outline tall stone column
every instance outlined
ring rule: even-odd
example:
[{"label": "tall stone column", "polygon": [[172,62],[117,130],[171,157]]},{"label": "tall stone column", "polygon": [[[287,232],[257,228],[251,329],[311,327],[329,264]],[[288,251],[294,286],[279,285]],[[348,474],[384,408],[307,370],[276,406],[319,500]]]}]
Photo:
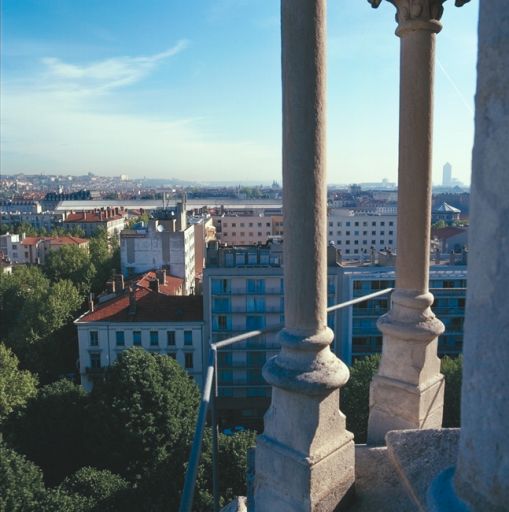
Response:
[{"label": "tall stone column", "polygon": [[254,508],[257,512],[272,511],[284,512],[333,511],[352,486],[354,481],[354,450],[353,435],[345,430],[345,418],[339,409],[339,388],[347,382],[349,375],[348,368],[329,350],[334,335],[327,325],[326,305],[327,285],[326,245],[327,241],[326,196],[325,102],[326,98],[326,9],[325,0],[282,0],[283,157],[284,207],[285,238],[284,243],[285,327],[278,336],[282,347],[280,354],[268,361],[263,370],[264,377],[272,386],[272,403],[265,417],[265,432],[258,437],[255,458],[255,472]]},{"label": "tall stone column", "polygon": [[[396,288],[392,295],[391,311],[379,319],[377,324],[383,335],[383,352],[379,370],[372,382],[370,390],[370,411],[368,429],[368,444],[384,444],[385,434],[390,430],[440,427],[442,422],[444,383],[437,351],[438,337],[445,329],[430,309],[434,297],[428,289],[430,249],[433,89],[436,34],[441,30],[440,20],[445,0],[389,0],[397,9],[396,19],[398,23],[396,34],[400,39],[400,95],[398,193],[398,250],[396,264]],[[382,0],[368,0],[376,8]]]},{"label": "tall stone column", "polygon": [[[507,0],[482,0],[480,4],[475,122],[475,138],[472,163],[470,244],[468,268],[468,284],[464,344],[464,356],[460,444],[455,481],[458,494],[467,503],[472,512],[490,511],[500,512],[509,510],[509,447],[507,434],[509,427],[509,394],[507,385],[509,361],[509,313],[508,309],[509,271],[509,229],[507,224],[509,208],[509,15]],[[491,249],[490,258],[486,258],[486,251]]]}]

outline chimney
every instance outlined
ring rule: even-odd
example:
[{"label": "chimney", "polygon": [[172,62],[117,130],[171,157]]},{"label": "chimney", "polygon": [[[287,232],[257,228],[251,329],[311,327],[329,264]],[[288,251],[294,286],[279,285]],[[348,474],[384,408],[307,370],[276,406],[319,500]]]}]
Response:
[{"label": "chimney", "polygon": [[133,317],[136,313],[136,285],[129,287],[129,307],[128,314]]},{"label": "chimney", "polygon": [[166,269],[156,270],[156,275],[160,285],[165,285],[166,283]]},{"label": "chimney", "polygon": [[119,293],[121,293],[124,289],[125,287],[124,278],[123,274],[114,274],[114,279],[116,287],[116,291]]},{"label": "chimney", "polygon": [[106,283],[106,289],[108,294],[116,293],[115,292],[116,288],[115,284],[116,285],[115,281],[111,280],[108,280]]},{"label": "chimney", "polygon": [[83,220],[86,221],[87,217],[87,213],[85,210],[83,213]]},{"label": "chimney", "polygon": [[90,312],[94,312],[94,308],[93,293],[90,293],[89,296],[89,301],[88,299],[89,305],[89,310]]},{"label": "chimney", "polygon": [[327,248],[327,266],[331,267],[336,266],[337,266],[338,261],[337,256],[337,250],[334,244],[335,243],[330,242]]},{"label": "chimney", "polygon": [[149,282],[149,286],[151,290],[156,292],[159,293],[160,283],[158,279],[151,279]]}]

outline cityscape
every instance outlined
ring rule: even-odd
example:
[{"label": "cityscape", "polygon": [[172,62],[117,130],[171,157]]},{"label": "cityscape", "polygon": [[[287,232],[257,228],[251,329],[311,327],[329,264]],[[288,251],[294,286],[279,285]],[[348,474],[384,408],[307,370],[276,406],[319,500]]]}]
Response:
[{"label": "cityscape", "polygon": [[[326,0],[282,0],[269,6],[230,0],[198,2],[196,27],[186,6],[149,0],[144,13],[130,0],[117,27],[114,7],[93,0],[88,11],[66,0],[19,5],[9,0],[1,7],[3,16],[0,219],[0,512],[178,511],[183,512],[411,512],[509,511],[509,453],[505,440],[509,417],[506,291],[509,285],[507,251],[509,99],[509,13],[502,0],[457,1],[411,0],[368,0],[355,7],[327,5]],[[370,97],[353,109],[370,73],[378,73],[381,94],[398,93],[385,102]],[[452,55],[463,44],[466,69],[460,70]],[[354,64],[368,55],[374,45],[370,71]],[[152,41],[135,31],[132,46],[123,43],[136,24]],[[378,134],[355,140],[364,124]],[[343,34],[335,24],[352,16]],[[172,44],[160,37],[166,22]],[[352,30],[367,31],[364,43]]]}]

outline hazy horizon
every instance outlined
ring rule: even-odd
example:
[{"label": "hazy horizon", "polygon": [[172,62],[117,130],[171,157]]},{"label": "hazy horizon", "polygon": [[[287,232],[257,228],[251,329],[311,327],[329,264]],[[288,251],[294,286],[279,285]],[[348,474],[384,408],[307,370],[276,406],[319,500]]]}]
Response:
[{"label": "hazy horizon", "polygon": [[[92,0],[86,3],[69,0],[6,0],[2,3],[1,174],[39,174],[43,171],[56,174],[147,175],[197,181],[237,181],[239,176],[256,176],[263,182],[281,181],[281,102],[279,2],[261,2],[254,0],[197,0],[192,3],[127,0],[121,4]],[[395,36],[394,7],[386,1],[375,11],[364,1],[352,3],[330,2],[328,9],[328,182],[341,184],[397,180],[399,41]],[[433,181],[439,184],[445,161],[452,163],[454,177],[466,184],[470,182],[471,151],[473,139],[473,100],[475,81],[477,5],[471,3],[459,9],[447,1],[437,44]]]}]

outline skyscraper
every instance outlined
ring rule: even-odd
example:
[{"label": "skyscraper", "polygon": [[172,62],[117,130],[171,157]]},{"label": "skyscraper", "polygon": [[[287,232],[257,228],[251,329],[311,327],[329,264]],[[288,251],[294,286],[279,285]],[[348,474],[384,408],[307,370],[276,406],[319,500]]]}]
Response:
[{"label": "skyscraper", "polygon": [[442,186],[447,187],[451,186],[452,182],[452,167],[451,165],[448,161],[443,167],[443,173]]}]

